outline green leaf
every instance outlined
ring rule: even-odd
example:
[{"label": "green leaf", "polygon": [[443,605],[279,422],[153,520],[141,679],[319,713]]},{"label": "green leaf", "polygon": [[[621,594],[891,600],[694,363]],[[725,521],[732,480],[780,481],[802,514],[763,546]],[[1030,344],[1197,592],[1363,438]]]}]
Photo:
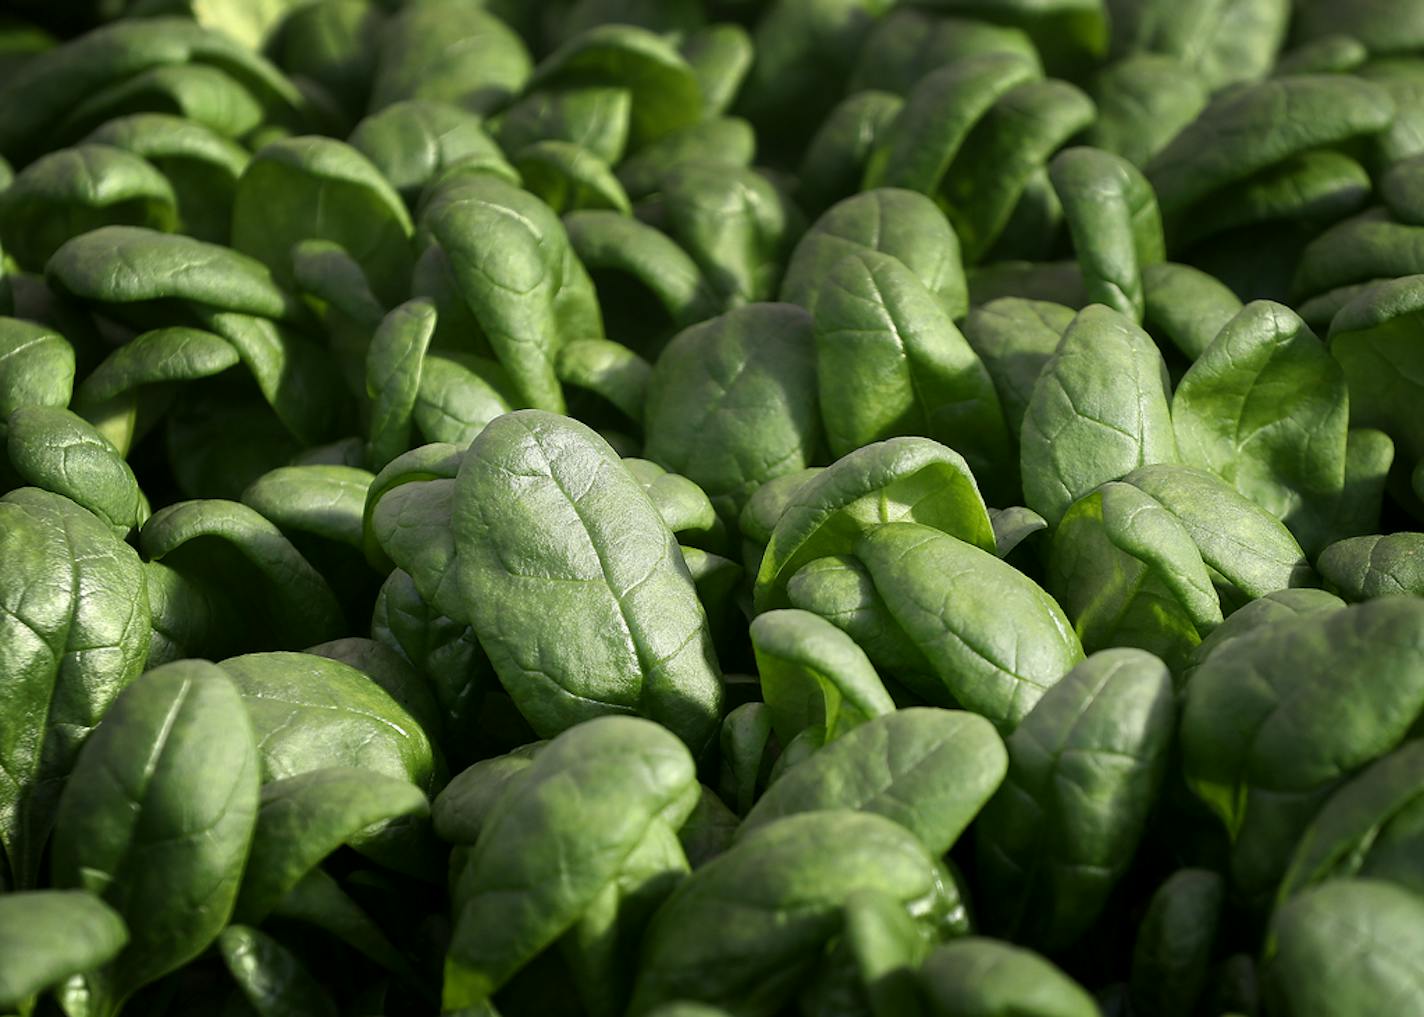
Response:
[{"label": "green leaf", "polygon": [[819,293],[829,272],[845,257],[868,250],[898,258],[938,299],[950,318],[958,319],[968,310],[968,300],[957,235],[932,201],[911,191],[886,188],[869,190],[837,203],[813,224],[795,248],[782,283],[781,298],[816,312]]},{"label": "green leaf", "polygon": [[198,316],[206,327],[226,339],[237,351],[272,410],[294,437],[306,444],[313,444],[335,437],[341,414],[340,395],[330,358],[317,343],[266,318],[242,314],[199,310]]},{"label": "green leaf", "polygon": [[680,537],[693,537],[711,532],[717,524],[717,517],[709,499],[699,487],[686,478],[666,471],[651,461],[634,458],[624,458],[623,464],[639,483],[670,530]]},{"label": "green leaf", "polygon": [[601,279],[615,272],[628,276],[649,291],[677,328],[688,327],[711,315],[715,308],[715,300],[696,263],[678,244],[662,232],[632,217],[607,211],[594,210],[569,213],[564,221],[574,252],[589,271]]},{"label": "green leaf", "polygon": [[[1420,366],[1424,348],[1417,340],[1417,326],[1424,309],[1424,276],[1410,276],[1383,282],[1365,291],[1342,308],[1330,325],[1329,350],[1343,370],[1350,393],[1351,423],[1357,427],[1380,428],[1394,439],[1405,462],[1424,459],[1424,423],[1417,412],[1421,395]],[[1381,474],[1389,467],[1385,459]]]},{"label": "green leaf", "polygon": [[84,974],[112,960],[128,941],[128,931],[121,917],[98,897],[82,891],[49,890],[30,892],[12,892],[0,896],[0,1006],[22,1011],[32,997],[65,981],[70,976]]},{"label": "green leaf", "polygon": [[56,819],[52,866],[55,886],[83,888],[102,897],[127,923],[131,938],[112,964],[86,977],[96,1014],[114,1014],[133,991],[196,958],[217,938],[232,911],[253,831],[258,798],[258,759],[253,727],[233,684],[213,664],[186,660],[151,671],[118,696],[82,752]]},{"label": "green leaf", "polygon": [[561,412],[564,401],[552,366],[560,346],[574,339],[602,338],[601,323],[590,280],[572,255],[563,226],[549,208],[533,196],[489,175],[480,175],[455,181],[434,192],[422,215],[422,226],[440,245],[448,259],[458,293],[508,373],[520,402],[527,405]]},{"label": "green leaf", "polygon": [[320,321],[348,392],[358,397],[364,394],[365,385],[364,368],[371,337],[386,313],[385,308],[374,294],[362,268],[340,245],[324,240],[310,239],[299,242],[291,250],[291,270],[297,286]]},{"label": "green leaf", "polygon": [[[1114,646],[1135,646],[1158,655],[1175,671],[1184,667],[1194,648],[1222,620],[1223,612],[1210,569],[1193,534],[1179,516],[1151,494],[1127,482],[1109,482],[1076,502],[1060,521],[1051,545],[1048,585],[1063,606],[1086,650],[1092,652]],[[1219,495],[1228,489],[1212,484],[1207,489]]]},{"label": "green leaf", "polygon": [[934,856],[946,854],[1003,780],[1009,759],[991,723],[973,714],[927,708],[909,708],[870,718],[784,773],[767,791],[746,816],[737,834],[740,838],[786,815],[828,809],[852,809],[885,815],[914,833]]},{"label": "green leaf", "polygon": [[242,615],[219,622],[230,632],[206,633],[204,643],[188,649],[200,652],[224,649],[232,645],[298,647],[336,637],[342,627],[341,610],[327,582],[297,551],[276,526],[253,509],[239,503],[213,499],[181,502],[165,507],[149,518],[140,534],[139,545],[147,560],[160,561],[208,589],[235,611],[240,603]]},{"label": "green leaf", "polygon": [[524,188],[540,198],[556,212],[562,214],[575,210],[608,209],[631,215],[631,206],[628,198],[609,165],[589,150],[567,142],[547,140],[534,143],[514,152],[513,163],[522,178]]},{"label": "green leaf", "polygon": [[1424,919],[1424,901],[1408,891],[1374,880],[1343,880],[1325,884],[1297,896],[1277,910],[1272,922],[1272,942],[1267,951],[1267,979],[1280,1005],[1303,1017],[1358,1017],[1402,1006],[1408,1008],[1424,1003],[1424,967],[1417,952],[1408,947]]},{"label": "green leaf", "polygon": [[276,919],[294,921],[324,931],[390,971],[411,978],[410,963],[382,932],[380,925],[353,900],[336,881],[321,868],[309,872],[278,904],[273,914]]},{"label": "green leaf", "polygon": [[5,432],[4,422],[12,412],[24,406],[63,407],[70,403],[75,371],[75,350],[62,335],[48,327],[15,318],[0,317],[0,436]]},{"label": "green leaf", "polygon": [[1181,868],[1161,884],[1149,900],[1133,948],[1130,989],[1134,1007],[1164,1017],[1191,1017],[1205,988],[1221,922],[1225,890],[1221,876],[1209,870]]},{"label": "green leaf", "polygon": [[256,1013],[264,1017],[334,1017],[339,1012],[328,994],[294,955],[273,938],[256,929],[241,925],[233,925],[222,931],[218,944],[223,961],[248,1003]]},{"label": "green leaf", "polygon": [[100,519],[59,495],[26,487],[0,499],[0,599],[0,714],[7,718],[5,739],[0,744],[0,841],[9,860],[10,886],[23,889],[35,886],[57,802],[82,745],[119,693],[141,673],[149,645],[149,612],[142,566],[136,554]]},{"label": "green leaf", "polygon": [[37,272],[63,243],[73,237],[104,225],[121,224],[171,231],[177,227],[176,197],[169,183],[157,169],[140,156],[109,145],[87,144],[54,152],[27,166],[0,195],[0,238],[7,252],[23,267]]},{"label": "green leaf", "polygon": [[786,585],[797,570],[814,559],[852,551],[861,536],[888,522],[907,521],[935,528],[988,551],[995,547],[992,526],[974,478],[963,459],[954,451],[927,438],[900,437],[866,446],[845,456],[799,488],[776,520],[757,576],[755,593],[758,611],[785,605]]},{"label": "green leaf", "polygon": [[995,535],[997,556],[1004,560],[1025,540],[1033,534],[1047,529],[1047,522],[1037,512],[1022,506],[1014,506],[1001,510],[990,510],[990,516]]},{"label": "green leaf", "polygon": [[1417,156],[1396,162],[1379,178],[1379,196],[1392,218],[1399,222],[1412,225],[1424,225],[1424,158]]},{"label": "green leaf", "polygon": [[1010,441],[997,396],[987,370],[934,297],[900,261],[888,255],[862,251],[838,261],[825,278],[814,310],[820,406],[832,455],[841,456],[876,441],[898,435],[922,435],[957,450],[987,487],[1007,492],[1017,485],[998,480],[1006,474],[1012,478]]},{"label": "green leaf", "polygon": [[[1183,247],[1234,230],[1280,222],[1297,222],[1306,230],[1335,221],[1360,210],[1371,194],[1369,171],[1347,154],[1326,150],[1297,154],[1215,194],[1209,204],[1195,208],[1189,220],[1180,225],[1174,241]],[[1356,243],[1361,237],[1343,223],[1340,228],[1327,230],[1303,249],[1295,275],[1309,294],[1337,279],[1342,279],[1372,262],[1379,263],[1367,246]],[[1335,264],[1317,256],[1324,244],[1335,245],[1339,258]],[[1323,278],[1325,283],[1312,283],[1311,278]]]},{"label": "green leaf", "polygon": [[[456,354],[441,356],[427,352],[423,360],[412,420],[421,437],[430,442],[466,447],[489,422],[512,409],[508,398],[492,378],[501,373],[497,364],[475,357]],[[570,343],[566,350],[578,344]]]},{"label": "green leaf", "polygon": [[719,789],[721,796],[740,817],[746,815],[766,785],[775,749],[772,739],[772,714],[766,703],[749,701],[733,709],[723,719],[719,739],[721,754]]},{"label": "green leaf", "polygon": [[1253,81],[1269,73],[1284,39],[1294,5],[1287,0],[1248,0],[1227,5],[1148,3],[1132,7],[1109,0],[1115,42],[1124,50],[1171,54],[1180,59],[1184,67],[1196,72],[1210,92],[1232,84]]},{"label": "green leaf", "polygon": [[447,842],[458,845],[474,845],[478,840],[506,789],[518,775],[526,771],[548,742],[538,741],[521,746],[503,755],[480,760],[455,776],[436,798],[432,806],[432,818],[437,835]]},{"label": "green leaf", "polygon": [[948,905],[947,874],[911,833],[890,820],[868,813],[821,811],[790,816],[755,831],[684,879],[658,911],[646,933],[630,1015],[646,1015],[674,999],[708,1003],[734,1013],[775,1014],[792,1000],[832,938],[842,930],[842,905],[859,890],[881,891],[931,929],[944,922]]},{"label": "green leaf", "polygon": [[1013,249],[1012,229],[1016,211],[1023,202],[1032,200],[1028,193],[1055,151],[1094,122],[1095,106],[1086,94],[1067,81],[1051,80],[1024,80],[999,97],[967,135],[938,191],[963,245],[966,262],[981,262],[1002,239]]},{"label": "green leaf", "polygon": [[259,98],[226,69],[194,63],[152,67],[112,84],[77,103],[55,127],[55,136],[64,141],[89,132],[109,119],[134,112],[154,111],[171,113],[196,122],[227,138],[239,138],[258,128],[264,121],[264,110]]},{"label": "green leaf", "polygon": [[1211,275],[1191,266],[1167,262],[1145,266],[1142,275],[1144,294],[1144,328],[1156,338],[1169,341],[1192,362],[1198,359],[1224,327],[1242,308],[1242,303],[1228,287]]},{"label": "green leaf", "polygon": [[571,342],[561,350],[555,369],[562,383],[597,393],[636,423],[642,422],[647,390],[652,374],[652,366],[636,353],[619,343],[608,340],[589,339]]},{"label": "green leaf", "polygon": [[931,937],[888,895],[874,891],[863,891],[850,896],[845,905],[846,938],[873,1014],[882,1017],[921,1012],[921,1003],[915,977],[931,947]]},{"label": "green leaf", "polygon": [[645,413],[646,457],[700,485],[726,517],[739,512],[753,492],[770,479],[804,469],[814,456],[820,430],[816,401],[814,346],[810,315],[789,304],[755,304],[738,308],[687,329],[673,339],[658,358],[649,384]]},{"label": "green leaf", "polygon": [[1019,436],[1036,381],[1077,313],[1071,308],[1048,302],[1007,296],[975,307],[961,325],[964,337],[983,363],[996,388],[1005,419],[1015,439]]},{"label": "green leaf", "polygon": [[1370,765],[1331,796],[1300,837],[1276,896],[1281,903],[1309,887],[1335,879],[1363,877],[1387,880],[1417,892],[1424,888],[1424,870],[1420,863],[1420,816],[1424,814],[1424,741],[1415,739]]},{"label": "green leaf", "polygon": [[1208,567],[1214,570],[1217,586],[1232,587],[1249,600],[1291,587],[1313,585],[1314,577],[1303,551],[1288,531],[1260,507],[1231,491],[1212,474],[1189,467],[1170,465],[1140,467],[1123,479],[1159,502],[1183,524]]},{"label": "green leaf", "polygon": [[1238,639],[1251,636],[1257,629],[1278,620],[1290,619],[1302,615],[1329,613],[1343,608],[1346,604],[1340,598],[1323,590],[1307,588],[1296,588],[1274,592],[1251,601],[1230,614],[1194,649],[1187,666],[1175,675],[1179,691],[1188,684],[1197,667],[1223,646]]},{"label": "green leaf", "polygon": [[878,670],[903,685],[928,702],[943,701],[945,693],[928,660],[890,612],[864,565],[847,555],[833,555],[811,561],[796,572],[787,584],[787,596],[793,606],[819,615],[843,630],[859,645]]},{"label": "green leaf", "polygon": [[429,299],[419,298],[402,304],[386,315],[372,337],[365,364],[367,396],[372,400],[371,421],[369,425],[368,458],[374,468],[382,468],[409,448],[412,418],[421,388],[423,362],[436,325],[436,309]]},{"label": "green leaf", "polygon": [[367,492],[374,479],[370,472],[352,467],[330,465],[283,467],[265,474],[247,488],[243,495],[243,503],[286,532],[308,533],[359,549],[362,541],[362,518]]},{"label": "green leaf", "polygon": [[1324,0],[1303,0],[1295,5],[1297,21],[1295,25],[1301,39],[1309,40],[1342,33],[1357,39],[1373,52],[1384,53],[1415,48],[1412,40],[1424,38],[1424,22],[1417,11],[1397,8],[1385,0],[1368,0],[1343,8]]},{"label": "green leaf", "polygon": [[1385,130],[1395,113],[1388,94],[1377,85],[1349,75],[1304,75],[1277,79],[1218,93],[1206,109],[1153,158],[1146,173],[1156,192],[1170,236],[1177,225],[1187,219],[1193,206],[1223,189],[1302,152],[1338,144]]},{"label": "green leaf", "polygon": [[361,266],[380,298],[392,304],[404,295],[412,266],[411,238],[414,226],[401,198],[373,164],[352,146],[327,137],[310,136],[287,138],[267,144],[256,152],[239,179],[234,197],[231,242],[234,249],[262,261],[282,284],[293,284],[291,247],[311,238],[338,243]]},{"label": "green leaf", "polygon": [[616,171],[631,199],[641,199],[659,190],[665,177],[678,166],[687,162],[745,167],[750,165],[756,150],[756,139],[751,124],[736,117],[719,117],[702,121],[668,134],[630,155],[619,163]]},{"label": "green leaf", "polygon": [[1133,859],[1164,774],[1175,721],[1171,677],[1162,661],[1140,650],[1122,648],[1095,653],[1048,690],[1008,738],[1008,777],[976,826],[976,859],[986,892],[981,899],[990,925],[997,933],[1053,952],[1077,941],[1093,923]]},{"label": "green leaf", "polygon": [[691,67],[668,41],[642,28],[622,23],[594,26],[566,42],[537,66],[528,84],[532,90],[571,83],[614,85],[628,88],[632,96],[630,140],[635,149],[700,120],[703,106],[700,85]]},{"label": "green leaf", "polygon": [[827,81],[840,81],[853,69],[858,54],[875,20],[895,5],[889,0],[777,0],[760,8],[753,36],[756,58],[741,96],[742,107],[754,113],[761,135],[777,142],[777,147],[795,152],[840,96],[839,89],[826,88]]},{"label": "green leaf", "polygon": [[142,157],[166,178],[176,199],[180,231],[207,242],[224,243],[230,231],[232,202],[237,182],[251,155],[238,144],[195,121],[165,113],[136,113],[106,121],[85,139],[88,143],[114,146]]},{"label": "green leaf", "polygon": [[1209,99],[1209,91],[1197,74],[1175,57],[1143,52],[1129,55],[1105,68],[1096,76],[1091,91],[1098,110],[1097,120],[1087,131],[1086,140],[1089,145],[1120,155],[1139,168],[1143,167],[1205,108]]},{"label": "green leaf", "polygon": [[695,869],[725,852],[731,847],[740,819],[705,785],[701,785],[697,804],[677,832],[677,838],[689,866]]},{"label": "green leaf", "polygon": [[1151,339],[1128,319],[1110,308],[1092,305],[1079,312],[1039,376],[1025,416],[1021,436],[1021,462],[1026,503],[1055,527],[1073,502],[1102,483],[1118,479],[1139,466],[1176,460],[1165,363]]},{"label": "green leaf", "polygon": [[456,554],[451,522],[455,478],[464,452],[455,445],[431,444],[404,453],[385,467],[368,488],[365,515],[367,560],[382,563],[382,555],[389,555],[411,577],[420,595],[441,612],[464,623],[467,615],[450,565]]},{"label": "green leaf", "polygon": [[1066,149],[1055,157],[1048,172],[1063,207],[1083,275],[1088,302],[1104,304],[1140,324],[1145,306],[1142,268],[1165,261],[1165,244],[1156,196],[1147,180],[1128,160],[1097,149],[1082,147]]},{"label": "green leaf", "polygon": [[831,110],[805,149],[798,175],[797,201],[807,212],[820,213],[834,202],[856,194],[864,174],[865,164],[903,106],[903,98],[890,92],[870,90],[853,92]]},{"label": "green leaf", "polygon": [[929,954],[920,973],[920,986],[932,1017],[1095,1017],[1102,1012],[1090,995],[1052,963],[1033,952],[995,940],[969,936],[938,946]]},{"label": "green leaf", "polygon": [[[266,48],[292,80],[299,83],[322,116],[347,127],[364,111],[385,17],[379,6],[369,0],[356,0],[346,3],[310,5],[290,0],[275,0],[284,7],[279,20],[270,25]],[[240,0],[233,5],[240,10],[251,7]]]},{"label": "green leaf", "polygon": [[299,92],[274,66],[228,35],[200,27],[188,18],[129,19],[109,24],[43,54],[6,84],[0,117],[0,152],[12,157],[23,156],[25,161],[55,146],[54,132],[71,110],[93,95],[113,96],[113,86],[149,68],[176,67],[186,63],[203,69],[220,68],[278,119],[294,115],[303,102]]},{"label": "green leaf", "polygon": [[74,406],[119,452],[127,453],[153,422],[154,415],[167,408],[164,396],[174,384],[218,375],[242,362],[237,349],[221,336],[202,330],[176,326],[141,333],[111,353],[85,377],[75,393]]},{"label": "green leaf", "polygon": [[167,234],[137,226],[103,226],[65,242],[46,265],[46,280],[60,292],[83,301],[118,306],[167,299],[187,301],[200,306],[282,320],[298,320],[302,312],[295,298],[277,286],[265,265],[239,252],[184,236]]},{"label": "green leaf", "polygon": [[1424,534],[1399,532],[1386,535],[1359,536],[1339,541],[1325,548],[1319,556],[1319,569],[1326,582],[1348,601],[1365,601],[1376,597],[1402,594],[1424,596]]},{"label": "green leaf", "polygon": [[359,671],[387,692],[395,702],[413,718],[438,749],[443,727],[443,718],[435,696],[426,678],[398,651],[376,640],[352,636],[321,643],[307,648],[304,652],[343,663]]},{"label": "green leaf", "polygon": [[584,425],[540,411],[522,411],[499,418],[482,431],[463,460],[456,483],[453,523],[459,589],[472,623],[505,688],[536,732],[548,738],[585,719],[611,712],[644,714],[670,728],[698,752],[714,734],[720,701],[719,672],[704,613],[675,540],[645,492],[606,443]]},{"label": "green leaf", "polygon": [[638,718],[602,717],[576,726],[546,746],[502,797],[487,821],[455,891],[456,921],[445,969],[443,1001],[446,1010],[481,1004],[539,952],[551,944],[612,889],[616,892],[621,870],[658,831],[677,829],[694,806],[698,792],[693,761],[685,746],[663,728]]},{"label": "green leaf", "polygon": [[1414,726],[1424,704],[1424,600],[1397,597],[1268,623],[1218,649],[1201,663],[1187,688],[1181,732],[1185,775],[1191,788],[1222,820],[1233,841],[1231,865],[1234,882],[1244,893],[1258,897],[1273,890],[1301,833],[1339,781],[1396,747]]},{"label": "green leaf", "polygon": [[1040,55],[1021,28],[965,17],[947,16],[936,11],[897,7],[876,21],[863,46],[849,85],[851,91],[867,88],[883,89],[901,95],[907,94],[929,72],[973,56],[994,53],[1012,53],[1037,66]]},{"label": "green leaf", "polygon": [[531,72],[531,59],[520,37],[482,4],[472,4],[459,0],[428,0],[405,8],[384,25],[368,109],[376,113],[402,100],[446,101],[479,114],[502,106],[523,88]]},{"label": "green leaf", "polygon": [[763,695],[771,714],[772,725],[783,747],[805,732],[815,745],[825,744],[872,718],[894,712],[895,706],[863,652],[844,632],[815,615],[794,609],[767,612],[753,620],[750,631]]},{"label": "green leaf", "polygon": [[1354,71],[1369,60],[1369,50],[1360,40],[1348,35],[1339,34],[1325,36],[1301,42],[1281,54],[1274,70],[1275,75],[1331,72],[1342,73]]},{"label": "green leaf", "polygon": [[698,81],[705,115],[717,115],[726,111],[733,103],[754,61],[755,53],[752,40],[747,31],[737,24],[728,22],[707,25],[690,32],[682,43],[681,52]]},{"label": "green leaf", "polygon": [[934,528],[914,523],[894,522],[875,527],[859,539],[853,552],[865,565],[889,611],[933,667],[943,686],[940,695],[987,718],[1004,734],[1012,730],[1042,696],[1082,659],[1082,650],[1066,618],[1054,600],[1028,578],[990,553]]},{"label": "green leaf", "polygon": [[389,104],[359,122],[348,139],[349,144],[366,156],[407,203],[413,207],[422,189],[444,171],[458,164],[465,169],[476,167],[515,183],[517,174],[486,130],[480,117],[452,103],[429,100],[409,100]]},{"label": "green leaf", "polygon": [[473,733],[486,689],[494,686],[494,671],[469,626],[442,615],[422,599],[409,573],[396,569],[382,584],[370,622],[370,636],[400,654],[429,681],[441,710],[444,745],[453,767],[467,761],[470,755],[465,747],[473,742]]},{"label": "green leaf", "polygon": [[[1321,233],[1301,250],[1291,286],[1292,294],[1298,298],[1315,297],[1352,285],[1416,274],[1424,270],[1424,256],[1420,250],[1424,237],[1424,228],[1390,221],[1384,209],[1373,207],[1337,223]],[[1346,213],[1355,211],[1363,201],[1339,211]],[[1368,193],[1367,178],[1361,187]]]},{"label": "green leaf", "polygon": [[[967,273],[970,303],[975,306],[1010,297],[1055,303],[1074,308],[1082,307],[1086,302],[1082,275],[1076,261],[1037,262],[1020,260],[1008,260],[970,268]],[[1045,196],[1052,190],[1044,173],[1044,188],[1039,190]]]},{"label": "green leaf", "polygon": [[671,169],[662,181],[662,197],[668,230],[699,266],[706,281],[725,307],[771,299],[776,295],[787,258],[805,226],[798,209],[771,178],[756,169],[684,162]]},{"label": "green leaf", "polygon": [[264,921],[283,898],[331,853],[377,823],[408,815],[424,815],[429,808],[422,790],[406,780],[367,770],[338,766],[314,769],[268,783],[262,789],[251,850],[234,912],[235,920],[255,924]]},{"label": "green leaf", "polygon": [[864,180],[864,188],[889,187],[903,188],[934,196],[973,127],[1001,97],[1017,86],[1038,76],[1039,70],[1035,63],[1013,53],[991,53],[968,57],[924,75],[907,96],[905,107],[887,133],[885,141],[871,154]]},{"label": "green leaf", "polygon": [[238,688],[258,736],[263,780],[279,780],[330,767],[352,767],[404,781],[428,792],[435,786],[435,771],[431,744],[424,730],[375,682],[347,664],[306,653],[268,652],[229,658],[219,665]]},{"label": "green leaf", "polygon": [[7,423],[7,445],[10,464],[24,482],[69,498],[86,508],[108,524],[121,539],[148,517],[148,504],[131,469],[117,449],[85,420],[65,409],[29,405],[12,412]]},{"label": "green leaf", "polygon": [[526,94],[501,113],[497,128],[499,143],[507,153],[516,153],[539,142],[556,141],[570,143],[590,152],[610,165],[618,163],[627,151],[633,96],[630,89],[621,85],[570,84],[566,87],[540,89]]},{"label": "green leaf", "polygon": [[775,478],[757,487],[737,517],[737,525],[743,538],[743,555],[749,571],[755,573],[765,547],[780,516],[806,483],[825,469],[824,467],[810,467]]}]

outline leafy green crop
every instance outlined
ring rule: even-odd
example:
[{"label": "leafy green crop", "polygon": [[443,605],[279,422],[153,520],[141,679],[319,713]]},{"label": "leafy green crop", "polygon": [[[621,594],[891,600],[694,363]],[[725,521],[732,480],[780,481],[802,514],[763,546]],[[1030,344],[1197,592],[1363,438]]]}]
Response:
[{"label": "leafy green crop", "polygon": [[1424,0],[10,0],[0,18],[0,1017],[1413,1017],[1424,1012]]}]

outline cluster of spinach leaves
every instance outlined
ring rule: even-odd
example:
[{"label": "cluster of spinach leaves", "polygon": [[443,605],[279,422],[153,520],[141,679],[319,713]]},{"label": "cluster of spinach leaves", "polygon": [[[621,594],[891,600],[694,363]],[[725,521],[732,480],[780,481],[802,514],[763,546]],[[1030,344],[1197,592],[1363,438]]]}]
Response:
[{"label": "cluster of spinach leaves", "polygon": [[1424,1012],[1424,178],[1424,1],[1392,0],[14,0],[0,34],[0,1013],[52,1017],[535,1015],[607,1017],[1385,1017]]}]

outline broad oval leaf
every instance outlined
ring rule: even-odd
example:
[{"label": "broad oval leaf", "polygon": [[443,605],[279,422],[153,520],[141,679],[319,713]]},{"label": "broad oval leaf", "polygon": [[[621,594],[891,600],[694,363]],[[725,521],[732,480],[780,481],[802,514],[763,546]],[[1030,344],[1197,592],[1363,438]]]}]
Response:
[{"label": "broad oval leaf", "polygon": [[506,414],[479,434],[459,468],[452,519],[459,588],[473,625],[506,689],[539,735],[552,736],[582,720],[611,712],[639,713],[666,725],[699,753],[715,731],[721,694],[718,668],[704,612],[674,538],[646,494],[609,446],[585,425],[536,410]]},{"label": "broad oval leaf", "polygon": [[0,752],[0,832],[15,888],[34,886],[58,800],[82,744],[122,690],[142,672],[150,643],[149,610],[143,570],[137,555],[101,519],[62,496],[27,487],[0,497],[0,642],[0,716],[6,717],[6,737]]},{"label": "broad oval leaf", "polygon": [[55,886],[83,888],[100,896],[123,917],[129,928],[129,943],[111,965],[89,975],[85,981],[100,1011],[112,1013],[136,989],[196,958],[215,940],[231,915],[254,827],[258,795],[258,753],[254,731],[237,689],[219,669],[203,661],[182,661],[150,671],[117,698],[81,754],[56,819],[52,866]]},{"label": "broad oval leaf", "polygon": [[789,814],[844,808],[877,813],[898,822],[915,834],[934,856],[945,854],[1002,782],[1009,761],[1001,740],[989,721],[970,713],[923,708],[909,708],[871,718],[784,773],[747,814],[737,832],[740,838]]},{"label": "broad oval leaf", "polygon": [[735,515],[760,485],[810,465],[821,432],[816,397],[815,349],[810,315],[790,304],[751,304],[686,329],[671,340],[657,360],[647,389],[645,456],[701,485],[723,515]]},{"label": "broad oval leaf", "polygon": [[[693,761],[685,746],[660,726],[638,718],[604,716],[573,727],[544,747],[493,809],[456,888],[456,921],[445,969],[443,1001],[447,1010],[481,1005],[525,963],[560,936],[620,876],[620,868],[657,827],[676,829],[694,806],[698,792]],[[540,852],[530,853],[529,843],[544,845]]]},{"label": "broad oval leaf", "polygon": [[1289,1012],[1300,1017],[1360,1017],[1390,1011],[1405,1012],[1424,1003],[1424,962],[1411,946],[1424,919],[1424,901],[1417,895],[1390,884],[1372,880],[1344,880],[1330,882],[1299,895],[1278,909],[1272,921],[1266,976]]},{"label": "broad oval leaf", "polygon": [[1340,780],[1393,749],[1414,728],[1424,707],[1424,600],[1396,596],[1336,610],[1273,621],[1217,650],[1201,663],[1187,687],[1182,723],[1183,766],[1189,786],[1222,820],[1233,841],[1232,874],[1239,889],[1257,896],[1269,892],[1282,875],[1298,837]]},{"label": "broad oval leaf", "polygon": [[1175,720],[1171,677],[1161,660],[1137,649],[1112,649],[1091,656],[1048,691],[1008,739],[1009,771],[1005,782],[976,825],[976,857],[987,892],[981,901],[996,932],[1053,951],[1072,943],[1090,927],[1133,858],[1166,768]]},{"label": "broad oval leaf", "polygon": [[27,892],[11,892],[0,896],[0,1007],[19,1009],[27,1000],[75,975],[82,974],[109,962],[127,943],[128,931],[120,915],[97,896],[83,891],[47,890]]},{"label": "broad oval leaf", "polygon": [[771,713],[772,724],[783,747],[799,736],[809,736],[815,745],[825,744],[872,718],[892,713],[896,707],[862,650],[839,628],[808,612],[791,609],[762,613],[751,623],[750,636],[755,652],[763,697]]},{"label": "broad oval leaf", "polygon": [[755,592],[758,611],[785,605],[785,586],[799,568],[817,558],[850,552],[861,535],[889,522],[913,522],[937,528],[985,550],[995,549],[992,525],[975,479],[961,455],[931,439],[900,436],[854,450],[798,488],[774,524],[757,577]]},{"label": "broad oval leaf", "polygon": [[1013,729],[1037,701],[1082,659],[1082,647],[1058,604],[1031,580],[993,554],[926,525],[897,522],[875,527],[855,544],[854,553],[864,563],[888,609],[932,665],[943,686],[939,696],[986,717],[1004,734]]},{"label": "broad oval leaf", "polygon": [[1126,317],[1106,307],[1092,304],[1077,315],[1039,376],[1026,412],[1021,435],[1021,463],[1026,503],[1055,527],[1074,501],[1102,483],[1116,480],[1142,465],[1176,461],[1165,364],[1153,341]]}]

